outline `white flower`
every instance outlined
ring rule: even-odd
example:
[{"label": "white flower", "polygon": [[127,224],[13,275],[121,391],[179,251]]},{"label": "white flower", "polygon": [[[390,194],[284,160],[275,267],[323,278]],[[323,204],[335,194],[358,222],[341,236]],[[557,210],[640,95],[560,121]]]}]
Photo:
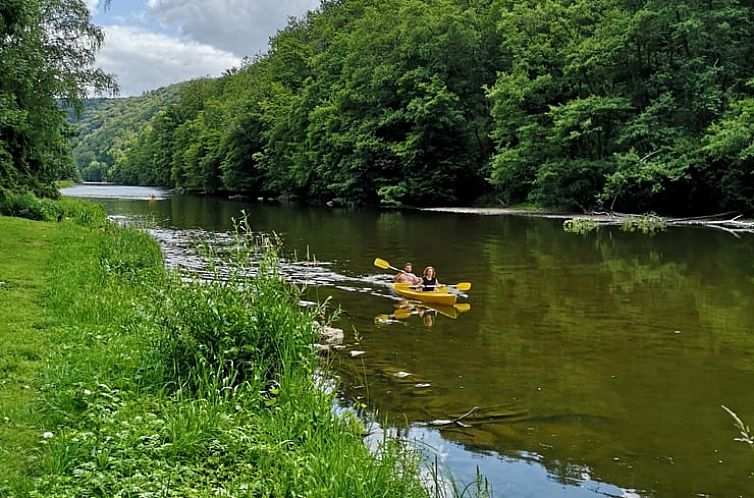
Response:
[{"label": "white flower", "polygon": [[48,432],[44,432],[41,437],[44,439],[50,439],[54,437],[54,433],[52,432],[46,431]]}]

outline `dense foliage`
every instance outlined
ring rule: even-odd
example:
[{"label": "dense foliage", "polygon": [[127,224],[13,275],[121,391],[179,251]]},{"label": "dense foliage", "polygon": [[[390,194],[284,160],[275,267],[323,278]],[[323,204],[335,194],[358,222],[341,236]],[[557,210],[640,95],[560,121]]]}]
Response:
[{"label": "dense foliage", "polygon": [[56,200],[45,198],[39,198],[28,192],[5,192],[0,194],[0,215],[17,217],[43,221],[62,221],[68,219],[83,226],[100,227],[106,223],[107,219],[106,212],[102,206],[71,198],[63,198]]},{"label": "dense foliage", "polygon": [[0,189],[30,189],[39,193],[54,193],[53,180],[74,175],[69,143],[70,129],[59,106],[60,101],[75,106],[80,103],[88,89],[99,91],[113,89],[112,78],[92,66],[96,53],[103,40],[102,32],[91,24],[89,11],[84,0],[3,0],[0,4]]},{"label": "dense foliage", "polygon": [[525,195],[539,202],[588,207],[600,202],[607,207],[640,210],[681,211],[752,208],[752,163],[747,150],[751,142],[751,128],[745,125],[747,102],[751,102],[752,54],[752,3],[735,1],[607,1],[503,2],[505,11],[497,28],[510,61],[490,92],[496,152],[492,159],[491,179],[511,200]]},{"label": "dense foliage", "polygon": [[114,158],[107,177],[120,182],[159,184],[200,191],[299,196],[314,201],[334,200],[347,204],[431,204],[468,202],[485,193],[508,204],[530,201],[540,205],[571,209],[600,207],[624,210],[691,211],[754,210],[754,47],[749,41],[754,33],[754,2],[739,0],[678,1],[662,0],[436,0],[331,0],[273,37],[270,51],[217,79],[186,82],[177,101],[164,107],[127,139],[89,145],[84,136],[80,150]]},{"label": "dense foliage", "polygon": [[[69,120],[76,123],[76,135],[72,138],[74,156],[80,177],[85,181],[107,181],[109,172],[115,163],[116,157],[119,151],[129,148],[136,140],[143,127],[161,110],[179,100],[181,84],[148,92],[141,96],[116,99],[91,99],[85,101],[83,110],[78,118],[74,113],[69,113]],[[158,179],[146,176],[122,179],[134,183],[150,184],[159,183]]]}]

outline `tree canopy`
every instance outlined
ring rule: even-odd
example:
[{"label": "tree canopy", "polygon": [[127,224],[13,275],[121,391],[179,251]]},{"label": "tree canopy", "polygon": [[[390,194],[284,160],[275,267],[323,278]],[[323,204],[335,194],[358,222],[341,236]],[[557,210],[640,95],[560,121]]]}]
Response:
[{"label": "tree canopy", "polygon": [[78,109],[83,97],[90,90],[101,92],[115,89],[113,78],[94,66],[95,55],[103,40],[103,32],[90,23],[90,14],[84,0],[4,0],[0,5],[0,188],[28,188],[40,193],[53,193],[52,184],[54,180],[75,174],[69,146],[70,128],[60,107],[61,102]]},{"label": "tree canopy", "polygon": [[420,205],[468,203],[482,195],[508,205],[524,202],[563,209],[603,208],[629,211],[696,212],[727,210],[754,212],[754,44],[754,2],[737,0],[674,1],[664,0],[330,0],[300,20],[293,20],[271,40],[270,50],[217,78],[186,82],[156,110],[153,96],[130,100],[123,108],[152,108],[145,114],[126,110],[128,135],[114,131],[93,141],[85,132],[77,146],[78,164],[84,171],[93,160],[106,165],[102,173],[114,181],[163,185],[199,191],[294,196],[316,202],[335,200],[343,204]]}]

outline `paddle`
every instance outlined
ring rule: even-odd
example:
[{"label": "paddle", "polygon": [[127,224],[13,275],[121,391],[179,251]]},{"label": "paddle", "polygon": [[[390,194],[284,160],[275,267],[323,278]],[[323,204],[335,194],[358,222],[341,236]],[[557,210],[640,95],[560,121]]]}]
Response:
[{"label": "paddle", "polygon": [[394,267],[390,265],[390,263],[382,259],[378,258],[377,257],[374,261],[374,265],[380,268],[385,270],[390,269],[403,273],[407,273],[405,271]]},{"label": "paddle", "polygon": [[[471,282],[460,282],[456,284],[441,285],[438,287],[443,287],[447,286],[451,292],[465,298],[469,296],[460,291],[467,291],[471,289]],[[374,265],[382,269],[391,269],[398,272],[406,273],[404,270],[391,266],[389,262],[380,258],[376,258],[374,261]]]}]

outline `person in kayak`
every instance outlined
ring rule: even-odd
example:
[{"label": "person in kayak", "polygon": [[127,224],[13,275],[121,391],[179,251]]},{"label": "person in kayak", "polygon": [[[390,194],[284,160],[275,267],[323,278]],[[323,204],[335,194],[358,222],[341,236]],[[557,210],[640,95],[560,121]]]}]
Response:
[{"label": "person in kayak", "polygon": [[406,283],[414,285],[418,285],[422,283],[422,279],[416,276],[413,272],[412,267],[412,263],[406,262],[403,267],[403,271],[402,271],[395,275],[394,279],[395,283]]},{"label": "person in kayak", "polygon": [[423,275],[421,279],[422,289],[424,291],[429,291],[436,290],[441,284],[438,282],[435,268],[431,266],[427,266],[423,271]]}]

